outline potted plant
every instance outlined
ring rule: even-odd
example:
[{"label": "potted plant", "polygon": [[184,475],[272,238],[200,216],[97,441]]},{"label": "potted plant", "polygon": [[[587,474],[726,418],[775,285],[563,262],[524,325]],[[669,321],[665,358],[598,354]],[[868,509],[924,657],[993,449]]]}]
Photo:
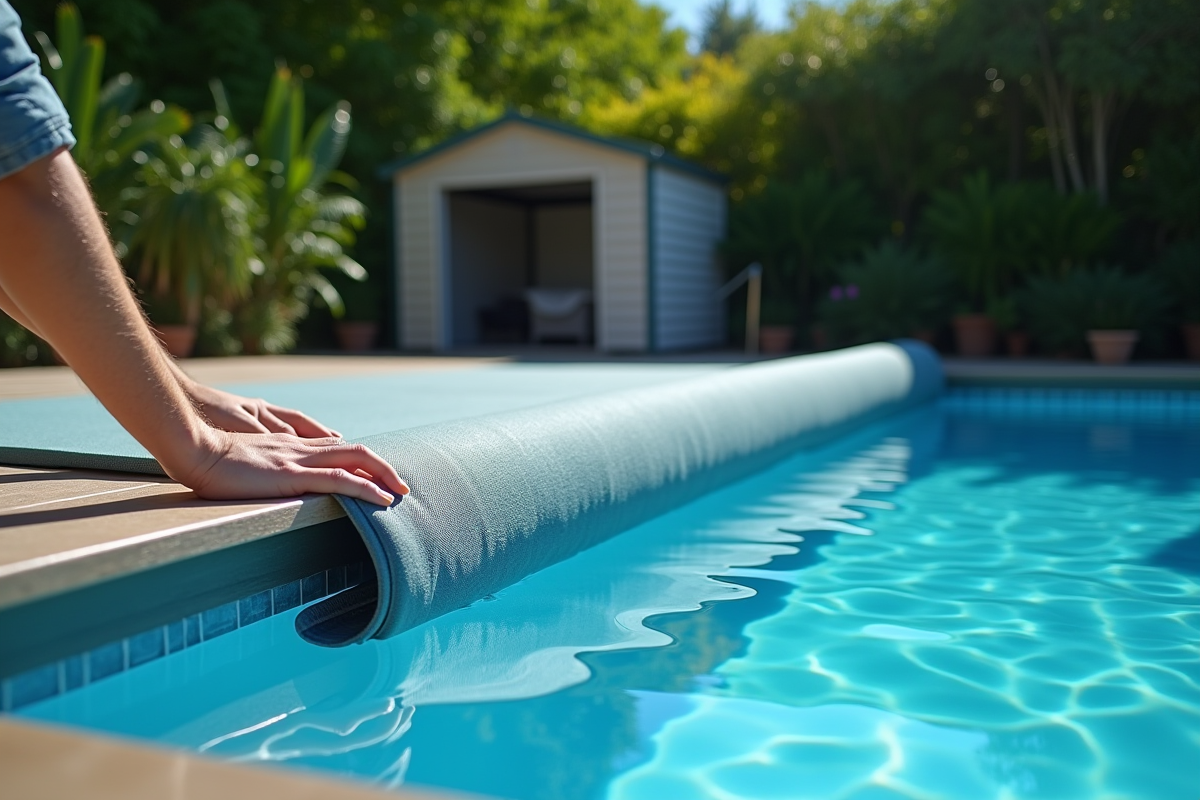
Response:
[{"label": "potted plant", "polygon": [[197,339],[198,329],[196,322],[189,323],[178,300],[169,294],[155,295],[142,294],[142,303],[151,327],[169,353],[176,358],[188,358],[192,353]]},{"label": "potted plant", "polygon": [[1043,277],[1032,281],[1026,297],[1026,311],[1034,338],[1045,348],[1054,354],[1074,354],[1086,340],[1095,361],[1105,364],[1119,364],[1128,361],[1142,333],[1160,319],[1165,305],[1165,296],[1158,281],[1150,275],[1128,274],[1113,266],[1103,266],[1090,270],[1077,270],[1061,278]]},{"label": "potted plant", "polygon": [[765,354],[778,354],[790,352],[795,342],[794,309],[788,299],[772,294],[765,294],[762,300],[761,321],[759,333],[759,350]]},{"label": "potted plant", "polygon": [[988,315],[994,322],[998,333],[1002,334],[1006,347],[1006,352],[1010,357],[1019,358],[1027,356],[1029,352],[1030,339],[1028,333],[1020,327],[1021,323],[1018,306],[1015,295],[1009,295],[992,301],[988,309]]},{"label": "potted plant", "polygon": [[940,261],[903,248],[896,242],[890,241],[864,253],[861,259],[837,270],[843,284],[833,287],[817,311],[822,325],[835,343],[842,345],[906,337],[932,342],[936,332],[947,320],[950,276]]},{"label": "potted plant", "polygon": [[362,352],[372,349],[379,334],[380,300],[379,288],[369,281],[358,281],[340,280],[337,288],[343,300],[344,312],[341,318],[334,321],[334,332],[340,346],[344,350],[350,352]]},{"label": "potted plant", "polygon": [[127,209],[114,229],[120,240],[118,251],[129,248],[133,270],[151,321],[173,356],[184,357],[191,353],[205,297],[225,304],[244,294],[256,266],[252,226],[257,209],[254,199],[257,184],[236,148],[210,129],[197,128],[193,146],[174,136],[150,153],[143,152],[136,183],[126,194]]},{"label": "potted plant", "polygon": [[1157,280],[1153,276],[1127,274],[1114,267],[1102,267],[1093,271],[1080,273],[1088,287],[1087,337],[1094,359],[1101,364],[1122,364],[1129,360],[1143,330],[1160,318],[1166,306],[1166,297]]},{"label": "potted plant", "polygon": [[1171,299],[1173,315],[1179,324],[1187,357],[1192,360],[1200,361],[1200,241],[1185,241],[1173,245],[1155,269],[1155,273],[1167,288]]},{"label": "potted plant", "polygon": [[995,347],[996,329],[994,321],[987,313],[988,307],[1007,285],[1012,266],[1003,235],[1009,220],[1009,193],[993,186],[985,173],[981,172],[964,180],[962,191],[936,191],[924,216],[924,225],[936,251],[957,274],[965,298],[952,320],[958,354],[968,357],[990,356]]},{"label": "potted plant", "polygon": [[[271,79],[257,131],[253,134],[254,173],[260,179],[262,212],[256,219],[255,234],[260,266],[250,278],[247,290],[233,310],[233,324],[245,353],[276,353],[288,350],[295,342],[297,325],[315,301],[327,305],[336,320],[343,315],[343,300],[326,273],[340,272],[356,281],[366,278],[365,269],[346,253],[364,224],[365,204],[338,189],[354,189],[354,179],[336,169],[342,159],[351,129],[350,105],[340,100],[318,115],[306,131],[303,83],[285,67],[279,67]],[[211,86],[219,115],[229,121],[224,136],[242,143],[222,85],[214,80]]]}]

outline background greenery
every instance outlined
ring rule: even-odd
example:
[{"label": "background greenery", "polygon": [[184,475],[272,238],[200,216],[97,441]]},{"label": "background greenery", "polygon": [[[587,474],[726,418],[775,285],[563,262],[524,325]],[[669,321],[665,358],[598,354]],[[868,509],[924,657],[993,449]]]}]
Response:
[{"label": "background greenery", "polygon": [[[78,0],[88,31],[105,39],[104,77],[130,73],[141,86],[141,95],[209,122],[217,113],[208,81],[219,78],[227,93],[229,113],[247,132],[259,129],[268,87],[281,63],[304,82],[306,126],[339,101],[353,109],[354,125],[341,165],[370,214],[350,252],[368,271],[379,296],[390,296],[389,191],[373,174],[378,166],[494,117],[509,108],[579,124],[598,132],[648,139],[732,176],[731,237],[725,252],[730,272],[759,259],[784,302],[774,314],[799,326],[802,342],[846,269],[897,270],[897,264],[940,264],[954,278],[926,327],[937,326],[953,311],[1001,311],[1039,282],[1105,263],[1130,274],[1174,275],[1190,286],[1187,265],[1170,267],[1200,234],[1200,8],[1190,0],[894,0],[858,0],[840,8],[801,3],[783,32],[766,32],[722,1],[711,6],[699,53],[689,53],[684,32],[668,28],[664,11],[629,0],[423,0],[419,2],[248,0],[178,3],[161,0]],[[53,3],[13,0],[29,35],[54,29]],[[321,312],[302,328],[302,341],[321,343],[328,317]],[[1180,345],[1168,335],[1159,346],[1165,354]]]}]

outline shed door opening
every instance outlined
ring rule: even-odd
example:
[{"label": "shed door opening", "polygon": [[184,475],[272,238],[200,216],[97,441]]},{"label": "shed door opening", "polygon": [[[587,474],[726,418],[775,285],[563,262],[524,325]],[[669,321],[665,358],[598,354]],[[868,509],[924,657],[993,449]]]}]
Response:
[{"label": "shed door opening", "polygon": [[448,192],[449,301],[451,342],[455,346],[496,344],[559,343],[590,345],[594,342],[594,260],[593,193],[591,181],[556,184],[465,190]]}]

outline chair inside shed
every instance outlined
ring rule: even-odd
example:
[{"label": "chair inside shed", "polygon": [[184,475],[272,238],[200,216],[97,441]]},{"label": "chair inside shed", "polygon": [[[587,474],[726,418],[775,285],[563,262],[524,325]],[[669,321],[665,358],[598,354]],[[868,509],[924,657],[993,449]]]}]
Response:
[{"label": "chair inside shed", "polygon": [[594,342],[593,323],[594,247],[592,182],[580,182],[481,188],[449,192],[447,197],[450,304],[452,344],[457,347],[493,344],[575,344],[588,347]]}]

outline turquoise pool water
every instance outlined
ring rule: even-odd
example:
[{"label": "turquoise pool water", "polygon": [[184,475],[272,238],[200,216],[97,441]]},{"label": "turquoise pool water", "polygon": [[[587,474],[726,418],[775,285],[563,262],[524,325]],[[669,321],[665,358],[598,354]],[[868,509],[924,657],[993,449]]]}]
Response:
[{"label": "turquoise pool water", "polygon": [[1188,798],[1200,796],[1200,522],[1200,423],[1187,417],[1164,421],[1094,407],[1055,417],[993,413],[983,407],[928,409],[878,425],[833,446],[807,453],[603,544],[481,602],[391,640],[338,651],[304,645],[284,614],[24,710],[22,714],[145,738],[227,759],[327,771],[384,785],[432,785],[521,799],[858,798]]}]

